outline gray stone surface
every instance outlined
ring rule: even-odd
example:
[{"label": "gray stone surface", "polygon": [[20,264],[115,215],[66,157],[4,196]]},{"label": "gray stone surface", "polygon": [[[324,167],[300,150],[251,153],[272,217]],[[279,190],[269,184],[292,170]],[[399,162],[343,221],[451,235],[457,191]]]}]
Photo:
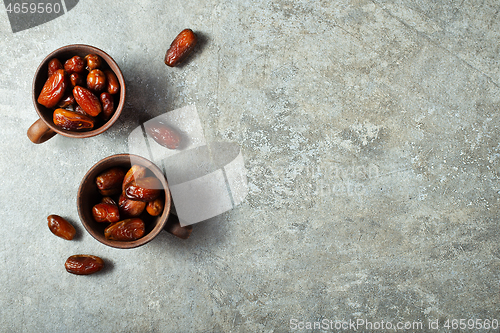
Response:
[{"label": "gray stone surface", "polygon": [[[124,1],[81,1],[65,15],[31,29],[12,33],[4,6],[0,4],[0,195],[2,240],[0,244],[0,324],[2,332],[294,332],[292,323],[360,320],[397,323],[439,321],[441,332],[446,319],[499,319],[500,235],[498,229],[500,147],[498,140],[500,93],[500,4],[492,0],[463,2],[422,0],[258,1]],[[237,142],[243,150],[250,190],[245,202],[231,211],[196,225],[192,237],[184,242],[165,232],[145,246],[131,250],[117,250],[100,244],[84,231],[77,214],[76,193],[82,176],[97,161],[112,154],[127,152],[127,136],[141,123],[163,113],[190,104],[197,106],[207,140]],[[128,91],[126,109],[116,124],[101,136],[80,140],[57,136],[40,146],[30,143],[25,130],[38,118],[31,101],[32,76],[40,61],[55,48],[72,43],[90,44],[105,50],[118,62],[126,78]],[[169,68],[163,64],[164,53],[175,36],[187,26],[200,34],[202,41],[194,56],[181,68]],[[64,271],[65,258],[78,252],[102,256],[108,264],[104,272],[88,277],[70,275]],[[62,215],[78,226],[78,238],[70,242],[54,237],[47,228],[46,215]]]}]

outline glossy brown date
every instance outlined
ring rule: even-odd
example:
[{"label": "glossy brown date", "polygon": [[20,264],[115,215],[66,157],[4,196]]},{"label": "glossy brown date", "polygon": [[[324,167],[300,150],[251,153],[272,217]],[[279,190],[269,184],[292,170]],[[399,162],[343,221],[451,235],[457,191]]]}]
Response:
[{"label": "glossy brown date", "polygon": [[54,72],[47,80],[45,83],[37,100],[40,104],[48,108],[52,108],[57,105],[64,95],[66,89],[67,83],[65,71],[61,69]]},{"label": "glossy brown date", "polygon": [[64,69],[68,74],[77,73],[81,73],[84,71],[85,67],[83,59],[79,56],[73,56],[73,57],[67,60],[64,64]]},{"label": "glossy brown date", "polygon": [[107,90],[108,93],[113,95],[114,94],[118,93],[118,92],[120,88],[119,82],[116,76],[113,71],[109,70],[105,70],[104,72],[106,76],[107,86],[106,90]]},{"label": "glossy brown date", "polygon": [[99,257],[91,255],[73,255],[68,258],[65,263],[65,267],[67,271],[72,274],[81,275],[87,275],[95,273],[99,271],[104,268],[104,261]]},{"label": "glossy brown date", "polygon": [[150,121],[144,124],[146,133],[150,136],[159,144],[169,149],[175,149],[179,147],[181,141],[181,137],[179,133],[175,130],[169,126],[163,123],[155,121]]},{"label": "glossy brown date", "polygon": [[71,91],[66,91],[65,93],[57,105],[58,108],[66,108],[75,104],[75,100],[73,94],[72,95]]},{"label": "glossy brown date", "polygon": [[115,205],[117,205],[114,199],[108,196],[104,196],[101,200],[101,203],[105,203]]},{"label": "glossy brown date", "polygon": [[96,222],[103,222],[112,223],[120,221],[119,209],[117,205],[106,203],[100,203],[93,206],[92,211],[93,217]]},{"label": "glossy brown date", "polygon": [[86,115],[60,108],[53,111],[53,121],[55,125],[63,129],[76,131],[87,130],[94,128],[94,120]]},{"label": "glossy brown date", "polygon": [[161,182],[157,178],[153,177],[145,177],[136,180],[129,184],[126,188],[124,193],[129,199],[148,202],[154,200],[159,197],[162,192],[163,188]]},{"label": "glossy brown date", "polygon": [[72,87],[79,86],[83,85],[84,83],[84,75],[80,73],[72,73],[70,76],[70,82],[72,86]]},{"label": "glossy brown date", "polygon": [[57,58],[53,58],[48,64],[48,77],[49,77],[57,71],[57,70],[64,69],[63,65],[62,64]]},{"label": "glossy brown date", "polygon": [[185,29],[179,33],[172,43],[166,53],[164,63],[169,66],[172,67],[176,66],[186,59],[188,55],[192,52],[195,47],[197,43],[197,37],[194,32],[190,29]]},{"label": "glossy brown date", "polygon": [[75,86],[73,89],[73,93],[75,100],[81,107],[88,115],[94,117],[98,115],[102,111],[102,107],[99,100],[97,96],[89,90],[83,87],[79,86]]},{"label": "glossy brown date", "polygon": [[48,222],[48,226],[51,232],[55,235],[64,239],[68,240],[72,240],[75,236],[76,232],[75,228],[65,219],[60,216],[56,215],[49,215],[47,218]]},{"label": "glossy brown date", "polygon": [[120,213],[122,217],[137,217],[141,215],[145,208],[147,204],[147,203],[142,201],[132,200],[127,197],[122,193],[119,198],[118,206],[119,208]]},{"label": "glossy brown date", "polygon": [[164,208],[164,199],[162,198],[158,198],[154,200],[147,203],[146,210],[151,216],[157,216],[161,214]]},{"label": "glossy brown date", "polygon": [[93,70],[101,67],[102,63],[102,58],[95,54],[87,54],[89,55],[85,56],[84,61],[86,64],[86,68],[88,71],[92,71]]},{"label": "glossy brown date", "polygon": [[124,192],[128,185],[134,181],[144,177],[146,174],[146,168],[140,165],[132,165],[130,169],[127,172],[123,180],[122,191],[123,189]]},{"label": "glossy brown date", "polygon": [[90,71],[90,72],[87,76],[86,82],[87,84],[87,88],[95,92],[100,92],[106,88],[106,77],[104,73],[104,72],[99,69],[94,69]]},{"label": "glossy brown date", "polygon": [[102,107],[102,115],[104,119],[105,120],[109,120],[112,116],[115,110],[114,107],[114,100],[112,95],[107,92],[103,92],[100,96],[100,99]]},{"label": "glossy brown date", "polygon": [[132,218],[117,222],[112,224],[106,228],[104,232],[105,238],[109,240],[124,241],[130,241],[135,240],[140,238],[144,235],[145,231],[145,224],[141,219],[137,218]]},{"label": "glossy brown date", "polygon": [[124,169],[117,167],[111,168],[103,172],[96,177],[96,184],[98,189],[101,194],[105,196],[109,196],[117,194],[121,192],[122,188],[122,184],[125,174]]}]

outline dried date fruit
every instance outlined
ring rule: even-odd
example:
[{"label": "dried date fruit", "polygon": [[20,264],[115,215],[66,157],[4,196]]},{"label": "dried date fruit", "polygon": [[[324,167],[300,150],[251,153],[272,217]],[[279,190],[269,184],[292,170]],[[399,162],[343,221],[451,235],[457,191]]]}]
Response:
[{"label": "dried date fruit", "polygon": [[62,98],[57,105],[58,108],[66,108],[75,104],[75,100],[73,95],[71,91],[66,91]]},{"label": "dried date fruit", "polygon": [[64,129],[77,131],[84,130],[88,130],[94,128],[94,120],[89,116],[65,109],[59,108],[54,111],[53,116],[53,121],[55,125]]},{"label": "dried date fruit", "polygon": [[104,261],[99,257],[91,255],[73,255],[68,258],[65,263],[65,267],[67,272],[78,275],[87,275],[95,273],[103,269],[104,265]]},{"label": "dried date fruit", "polygon": [[145,125],[145,129],[147,134],[153,138],[157,143],[169,149],[175,149],[179,147],[181,141],[181,137],[179,133],[175,130],[169,126],[163,123],[156,121],[148,121]]},{"label": "dried date fruit", "polygon": [[115,167],[107,170],[103,172],[96,177],[96,184],[98,189],[101,194],[105,196],[109,196],[117,194],[121,192],[122,188],[122,184],[125,174],[125,170],[119,167]]},{"label": "dried date fruit", "polygon": [[94,69],[90,71],[90,72],[87,76],[86,83],[87,81],[87,88],[95,92],[100,92],[106,88],[106,77],[104,73],[104,72],[99,69]]},{"label": "dried date fruit", "polygon": [[83,59],[79,56],[73,56],[73,57],[67,60],[64,64],[64,69],[68,74],[77,73],[81,73],[83,72],[85,68]]},{"label": "dried date fruit", "polygon": [[162,198],[158,198],[154,200],[147,203],[146,210],[151,216],[156,216],[160,215],[164,208],[164,199]]},{"label": "dried date fruit", "polygon": [[142,237],[145,233],[145,224],[141,219],[137,218],[130,218],[132,219],[127,219],[112,224],[106,228],[104,232],[105,238],[109,240],[124,241],[130,241],[138,239]]},{"label": "dried date fruit", "polygon": [[146,169],[144,166],[138,165],[132,165],[132,166],[127,172],[123,180],[122,190],[125,191],[125,190],[129,184],[135,180],[142,178],[146,175]]},{"label": "dried date fruit", "polygon": [[86,69],[89,71],[96,69],[101,67],[102,61],[100,57],[98,55],[94,54],[87,54],[89,55],[85,56],[84,60],[86,64]]},{"label": "dried date fruit", "polygon": [[100,96],[100,100],[102,105],[102,115],[105,121],[109,120],[112,116],[115,110],[114,107],[114,100],[112,96],[112,95],[107,92],[103,92]]},{"label": "dried date fruit", "polygon": [[84,75],[80,73],[72,73],[70,76],[70,82],[73,87],[78,86],[80,86],[84,84]]},{"label": "dried date fruit", "polygon": [[136,217],[141,215],[145,208],[147,204],[147,203],[142,201],[132,200],[127,197],[122,193],[119,198],[119,200],[118,204],[120,213],[122,217]]},{"label": "dried date fruit", "polygon": [[105,203],[115,205],[117,205],[114,199],[108,196],[106,196],[101,199],[101,203]]},{"label": "dried date fruit", "polygon": [[66,89],[67,83],[66,76],[64,70],[60,69],[55,71],[47,80],[44,85],[40,94],[37,100],[40,104],[48,108],[52,108],[57,105],[64,95]]},{"label": "dried date fruit", "polygon": [[107,87],[106,89],[108,93],[113,95],[114,94],[118,93],[120,87],[119,82],[116,76],[113,71],[109,70],[105,70],[104,73],[106,75]]},{"label": "dried date fruit", "polygon": [[57,70],[64,69],[63,65],[61,63],[57,58],[53,58],[48,64],[48,77],[49,77],[57,71]]},{"label": "dried date fruit", "polygon": [[78,104],[77,103],[74,107],[74,112],[88,116]]},{"label": "dried date fruit", "polygon": [[164,63],[170,67],[174,67],[186,59],[188,55],[192,52],[195,47],[197,43],[197,37],[195,33],[190,29],[185,29],[179,33],[170,46],[166,53]]},{"label": "dried date fruit", "polygon": [[145,177],[136,180],[129,184],[126,188],[124,193],[129,199],[148,202],[154,200],[159,197],[162,192],[163,188],[161,182],[157,178],[153,177]]},{"label": "dried date fruit", "polygon": [[73,93],[75,100],[88,115],[94,117],[98,115],[102,111],[102,107],[99,100],[97,96],[89,90],[83,87],[79,86],[75,86],[73,89]]},{"label": "dried date fruit", "polygon": [[75,228],[65,219],[60,216],[52,214],[47,217],[48,222],[48,226],[51,232],[55,235],[64,239],[68,240],[72,240],[75,236],[76,232]]},{"label": "dried date fruit", "polygon": [[120,218],[118,206],[116,205],[111,204],[107,203],[100,203],[93,206],[92,211],[93,216],[96,222],[105,222],[112,223],[120,221]]}]

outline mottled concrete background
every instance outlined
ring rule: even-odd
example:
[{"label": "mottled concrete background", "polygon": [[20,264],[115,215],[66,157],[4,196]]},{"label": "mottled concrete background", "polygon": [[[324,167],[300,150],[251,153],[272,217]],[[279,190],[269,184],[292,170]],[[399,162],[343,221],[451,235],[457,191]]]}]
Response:
[{"label": "mottled concrete background", "polygon": [[[320,331],[339,331],[325,322],[365,320],[374,323],[422,322],[437,321],[442,332],[447,319],[498,320],[500,260],[498,214],[500,203],[500,147],[498,134],[500,97],[500,3],[492,0],[456,1],[415,0],[261,1],[192,0],[182,1],[139,0],[111,1],[81,0],[72,10],[50,22],[13,34],[4,5],[0,5],[0,196],[2,240],[0,244],[0,331],[7,332],[264,332],[308,331],[308,324],[321,323]],[[145,246],[131,250],[113,249],[100,244],[84,231],[77,214],[76,193],[81,178],[92,165],[106,156],[127,151],[127,135],[143,122],[164,112],[195,103],[208,141],[237,142],[245,159],[250,192],[243,204],[233,210],[199,224],[187,242],[164,233]],[[44,56],[60,46],[75,43],[95,45],[114,57],[126,77],[128,91],[126,107],[119,121],[102,136],[79,140],[58,136],[39,146],[29,142],[26,129],[38,118],[30,98],[33,73]],[[162,59],[173,38],[185,27],[199,33],[201,41],[196,53],[181,68],[168,68]],[[64,260],[77,252],[97,255],[107,260],[106,270],[93,276],[73,276],[64,271]],[[54,237],[47,228],[46,218],[50,213],[64,216],[78,227],[78,238],[71,242]]]}]

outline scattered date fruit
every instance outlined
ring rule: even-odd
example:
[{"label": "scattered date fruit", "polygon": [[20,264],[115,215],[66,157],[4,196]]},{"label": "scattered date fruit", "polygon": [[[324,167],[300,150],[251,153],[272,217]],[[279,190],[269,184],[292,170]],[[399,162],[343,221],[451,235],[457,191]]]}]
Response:
[{"label": "scattered date fruit", "polygon": [[65,219],[60,216],[54,214],[47,217],[48,222],[48,226],[51,232],[55,235],[64,239],[68,240],[72,240],[75,236],[76,232],[75,228]]},{"label": "scattered date fruit", "polygon": [[101,270],[104,266],[104,261],[99,257],[91,255],[73,255],[68,258],[65,263],[65,267],[67,272],[78,275],[87,275],[95,273]]},{"label": "scattered date fruit", "polygon": [[195,47],[197,43],[197,37],[195,33],[190,29],[185,29],[180,32],[171,44],[169,48],[166,53],[164,62],[167,66],[174,67],[183,62],[192,51]]},{"label": "scattered date fruit", "polygon": [[149,121],[144,125],[147,134],[153,138],[157,143],[169,149],[177,149],[179,146],[181,141],[181,137],[179,133],[175,130],[169,126],[163,123],[156,121]]},{"label": "scattered date fruit", "polygon": [[[104,60],[96,54],[89,54],[83,58],[77,55],[67,59],[60,59],[54,58],[49,61],[47,71],[48,77],[37,99],[38,103],[54,112],[58,112],[56,122],[56,114],[53,115],[55,125],[63,129],[71,131],[88,131],[100,126],[109,120],[114,113],[118,104],[120,85],[116,75],[109,68]],[[91,119],[75,120],[74,114],[63,113],[57,109],[64,109],[71,112],[82,113]]]}]

